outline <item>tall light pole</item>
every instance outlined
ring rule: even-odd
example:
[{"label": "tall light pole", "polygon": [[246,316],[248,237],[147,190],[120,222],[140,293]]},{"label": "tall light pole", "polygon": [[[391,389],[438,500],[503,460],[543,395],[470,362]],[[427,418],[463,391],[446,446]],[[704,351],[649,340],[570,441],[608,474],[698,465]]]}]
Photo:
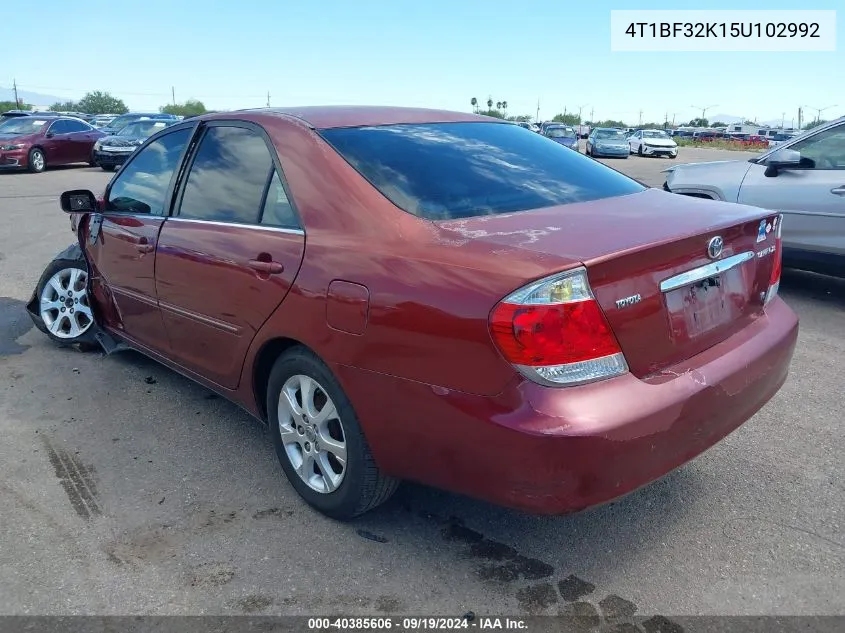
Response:
[{"label": "tall light pole", "polygon": [[689,106],[699,110],[700,108],[701,112],[701,119],[704,119],[706,116],[706,111],[714,107],[717,107],[718,104],[711,104],[713,105],[703,106],[699,106],[695,105]]},{"label": "tall light pole", "polygon": [[830,105],[823,108],[819,108],[807,106],[812,110],[816,110],[817,112],[817,116],[814,123],[818,123],[821,119],[821,113],[827,110],[838,106],[835,103],[834,105]]},{"label": "tall light pole", "polygon": [[583,108],[588,106],[590,104],[579,105],[579,125],[582,121],[581,116]]}]

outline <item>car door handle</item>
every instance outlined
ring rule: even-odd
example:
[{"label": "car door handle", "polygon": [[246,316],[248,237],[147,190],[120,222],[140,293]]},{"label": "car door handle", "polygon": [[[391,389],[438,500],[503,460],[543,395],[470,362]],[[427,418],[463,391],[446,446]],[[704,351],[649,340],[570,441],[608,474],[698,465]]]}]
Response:
[{"label": "car door handle", "polygon": [[834,188],[830,190],[832,194],[843,196],[845,196],[845,186],[841,186],[841,187]]},{"label": "car door handle", "polygon": [[278,274],[283,272],[284,268],[283,264],[279,262],[256,260],[249,260],[247,264],[248,267],[258,272],[266,274]]}]

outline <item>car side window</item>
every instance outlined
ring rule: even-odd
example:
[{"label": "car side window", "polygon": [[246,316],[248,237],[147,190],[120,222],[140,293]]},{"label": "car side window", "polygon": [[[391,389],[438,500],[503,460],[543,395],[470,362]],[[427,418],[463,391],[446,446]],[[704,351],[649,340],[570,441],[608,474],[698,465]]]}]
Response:
[{"label": "car side window", "polygon": [[118,175],[111,185],[108,198],[108,211],[163,215],[166,209],[168,189],[174,173],[178,167],[183,151],[190,139],[193,128],[184,128],[163,136],[148,145],[132,158]]},{"label": "car side window", "polygon": [[241,127],[221,125],[209,127],[201,140],[186,181],[178,215],[180,218],[237,223],[258,224],[264,193],[273,163],[270,152],[262,136],[252,130]]},{"label": "car side window", "polygon": [[276,226],[284,228],[299,228],[299,223],[277,171],[274,168],[266,196],[261,219],[261,224],[268,226]]},{"label": "car side window", "polygon": [[68,132],[66,124],[68,122],[64,120],[57,120],[52,123],[48,131],[49,133],[57,135],[60,134],[64,134]]},{"label": "car side window", "polygon": [[65,121],[65,133],[83,132],[92,129],[88,125],[80,121]]},{"label": "car side window", "polygon": [[[788,149],[801,152],[802,163],[807,163],[807,169],[824,170],[845,170],[845,125],[840,125],[835,127],[825,130],[791,145]],[[804,159],[812,160],[812,166],[809,161]]]}]

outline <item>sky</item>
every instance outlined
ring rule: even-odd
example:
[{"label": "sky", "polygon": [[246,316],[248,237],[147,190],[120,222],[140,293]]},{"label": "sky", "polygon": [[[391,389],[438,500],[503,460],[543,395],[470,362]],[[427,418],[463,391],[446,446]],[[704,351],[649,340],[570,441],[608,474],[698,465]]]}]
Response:
[{"label": "sky", "polygon": [[70,6],[64,0],[41,0],[33,6],[16,5],[3,10],[5,56],[0,69],[0,86],[10,88],[14,79],[20,89],[77,99],[90,90],[105,90],[123,99],[131,110],[155,109],[171,101],[171,87],[178,102],[197,97],[211,110],[266,106],[289,106],[327,104],[401,105],[471,111],[470,98],[508,101],[508,114],[536,114],[539,100],[541,121],[565,109],[596,120],[620,119],[632,124],[642,121],[688,120],[701,114],[701,107],[712,106],[706,114],[729,114],[763,121],[795,118],[799,105],[811,108],[805,118],[815,117],[815,109],[837,104],[821,117],[845,115],[845,3],[820,0],[805,8],[794,2],[712,2],[685,5],[691,9],[839,9],[836,52],[718,53],[610,52],[610,9],[677,9],[678,2],[527,0],[517,3],[470,0],[276,0],[204,3],[145,0],[142,4],[92,0]]}]

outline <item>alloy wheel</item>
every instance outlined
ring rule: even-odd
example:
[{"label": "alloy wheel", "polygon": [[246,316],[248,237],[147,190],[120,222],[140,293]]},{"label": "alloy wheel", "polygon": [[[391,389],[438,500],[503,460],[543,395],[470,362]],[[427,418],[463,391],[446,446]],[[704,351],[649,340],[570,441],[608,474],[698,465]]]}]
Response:
[{"label": "alloy wheel", "polygon": [[39,151],[34,151],[31,157],[33,168],[37,171],[42,171],[45,166],[45,161],[43,153]]},{"label": "alloy wheel", "polygon": [[78,268],[66,268],[55,273],[43,287],[40,299],[40,315],[43,322],[51,334],[57,338],[70,340],[78,337],[85,333],[92,325],[93,319],[87,292],[87,272]]},{"label": "alloy wheel", "polygon": [[297,474],[307,486],[316,492],[326,494],[334,492],[341,484],[346,473],[347,457],[347,448],[345,432],[335,405],[321,384],[309,376],[298,374],[288,378],[281,390],[278,407],[278,421],[281,438],[287,457]]}]

